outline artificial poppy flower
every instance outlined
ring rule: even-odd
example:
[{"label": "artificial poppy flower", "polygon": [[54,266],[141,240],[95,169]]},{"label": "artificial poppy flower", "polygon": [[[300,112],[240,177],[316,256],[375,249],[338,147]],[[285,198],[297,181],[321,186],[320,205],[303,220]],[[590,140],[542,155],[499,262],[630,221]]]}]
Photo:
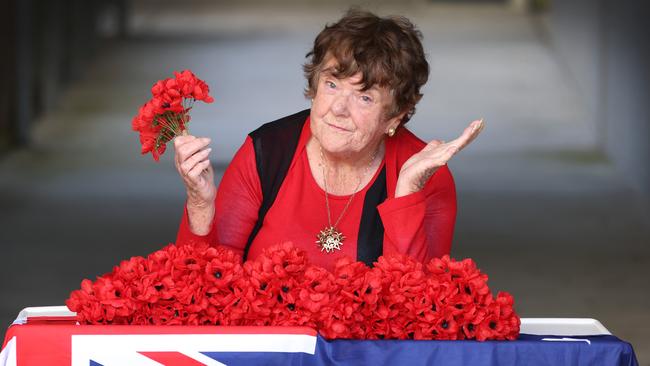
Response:
[{"label": "artificial poppy flower", "polygon": [[159,157],[165,152],[167,143],[177,136],[183,134],[190,119],[189,113],[196,100],[211,104],[214,100],[209,94],[209,87],[205,82],[199,79],[189,70],[174,73],[175,77],[157,81],[151,88],[152,98],[139,109],[138,113],[132,120],[132,130],[140,132],[140,141],[142,145],[141,154],[151,153],[155,161],[159,161]]}]

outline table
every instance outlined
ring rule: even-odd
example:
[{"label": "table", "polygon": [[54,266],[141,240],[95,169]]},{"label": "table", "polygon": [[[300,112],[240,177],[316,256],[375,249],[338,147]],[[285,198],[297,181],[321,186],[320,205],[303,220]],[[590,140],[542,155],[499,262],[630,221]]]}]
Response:
[{"label": "table", "polygon": [[[302,327],[234,327],[212,326],[93,326],[71,324],[69,316],[51,313],[36,320],[20,319],[7,330],[0,358],[0,366],[54,365],[95,366],[126,365],[161,365],[174,366],[197,365],[363,365],[367,364],[388,365],[518,365],[638,365],[632,346],[612,335],[594,319],[522,319],[522,331],[537,332],[553,331],[554,335],[534,334],[521,334],[517,341],[450,341],[342,340],[328,341],[320,337],[313,329]],[[597,334],[585,335],[585,331]]]}]

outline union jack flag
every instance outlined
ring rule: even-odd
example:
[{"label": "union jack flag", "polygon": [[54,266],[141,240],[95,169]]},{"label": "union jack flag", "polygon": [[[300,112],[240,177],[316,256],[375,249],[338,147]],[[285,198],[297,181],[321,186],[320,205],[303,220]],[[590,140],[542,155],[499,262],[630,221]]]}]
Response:
[{"label": "union jack flag", "polygon": [[87,326],[77,325],[73,314],[63,307],[26,308],[9,329],[0,356],[0,365],[11,366],[36,365],[108,366],[119,365],[139,366],[154,365],[176,366],[276,364],[288,365],[310,363],[306,358],[314,358],[318,336],[313,329],[302,327],[263,327],[163,326]]},{"label": "union jack flag", "polygon": [[[306,358],[313,358],[316,350],[317,335],[311,328],[289,327],[221,327],[203,326],[199,327],[171,326],[94,326],[38,324],[25,325],[13,325],[9,330],[3,351],[7,356],[4,361],[5,366],[36,365],[108,366],[119,365],[147,366],[156,365],[175,366],[276,364],[285,365],[310,363]],[[0,356],[0,366],[3,360]]]}]

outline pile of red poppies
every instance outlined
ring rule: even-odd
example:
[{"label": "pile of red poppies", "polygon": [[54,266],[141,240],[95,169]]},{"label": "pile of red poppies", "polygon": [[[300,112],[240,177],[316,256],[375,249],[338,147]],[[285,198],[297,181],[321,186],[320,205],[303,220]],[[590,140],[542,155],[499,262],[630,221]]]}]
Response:
[{"label": "pile of red poppies", "polygon": [[459,339],[494,340],[515,339],[519,332],[520,320],[513,308],[513,297],[501,291],[495,298],[487,285],[487,276],[479,271],[471,259],[456,261],[447,257],[433,259],[425,266],[405,256],[381,256],[373,267],[346,259],[339,260],[333,273],[309,263],[303,251],[288,243],[269,248],[259,257],[241,264],[241,258],[229,250],[200,243],[190,245],[178,246],[171,244],[145,258],[135,257],[124,261],[111,272],[92,281],[82,281],[80,290],[73,291],[66,303],[81,324],[107,324],[305,326],[314,327],[327,339],[419,339],[454,340]]},{"label": "pile of red poppies", "polygon": [[205,82],[199,79],[188,69],[181,72],[174,72],[175,77],[157,81],[151,89],[152,98],[143,105],[132,121],[132,129],[140,133],[141,150],[142,154],[152,153],[153,158],[158,161],[160,156],[165,152],[166,144],[176,136],[181,135],[190,119],[189,113],[195,101],[202,101],[206,103],[212,103],[213,99],[209,94],[209,87]]}]

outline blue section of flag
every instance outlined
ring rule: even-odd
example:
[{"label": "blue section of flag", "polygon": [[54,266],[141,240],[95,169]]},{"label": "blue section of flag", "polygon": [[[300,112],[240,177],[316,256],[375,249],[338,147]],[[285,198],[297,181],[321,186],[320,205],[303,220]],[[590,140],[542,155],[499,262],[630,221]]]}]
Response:
[{"label": "blue section of flag", "polygon": [[89,365],[90,366],[104,366],[92,360],[90,360]]},{"label": "blue section of flag", "polygon": [[630,344],[612,336],[574,337],[589,340],[590,344],[586,342],[552,342],[542,341],[546,336],[528,335],[522,334],[517,341],[407,341],[385,340],[362,341],[358,340],[345,340],[327,341],[318,336],[316,354],[275,352],[202,352],[206,356],[230,366],[243,365],[263,365],[274,364],[307,366],[342,365],[407,365],[411,366],[428,365],[463,366],[530,365],[558,365],[597,366],[602,365],[639,366]]},{"label": "blue section of flag", "polygon": [[592,345],[582,342],[551,342],[541,341],[544,336],[522,335],[515,341],[398,341],[394,340],[370,341],[341,340],[328,342],[319,338],[316,353],[322,365],[367,364],[434,365],[457,366],[471,365],[476,366],[511,365],[571,365],[582,366],[609,365],[632,366],[638,365],[630,344],[612,336],[578,337],[589,339]]},{"label": "blue section of flag", "polygon": [[200,352],[203,354],[217,361],[225,364],[229,366],[248,365],[256,366],[257,365],[282,365],[289,366],[293,365],[297,366],[302,365],[321,365],[318,363],[314,363],[315,359],[314,355],[302,353],[272,352]]}]

